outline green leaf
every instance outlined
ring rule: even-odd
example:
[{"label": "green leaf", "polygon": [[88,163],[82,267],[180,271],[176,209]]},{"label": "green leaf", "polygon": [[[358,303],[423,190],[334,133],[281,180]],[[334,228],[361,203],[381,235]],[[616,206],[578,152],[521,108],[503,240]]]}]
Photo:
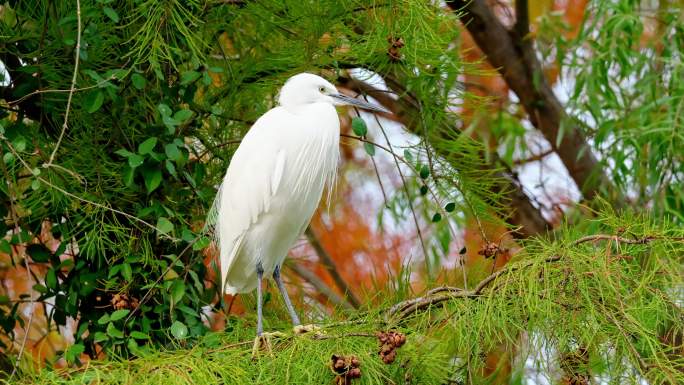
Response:
[{"label": "green leaf", "polygon": [[109,338],[105,333],[97,331],[94,335],[94,342],[100,342],[108,340]]},{"label": "green leaf", "polygon": [[123,157],[127,158],[133,155],[135,155],[129,151],[125,149],[120,149],[116,151],[115,150],[115,154],[117,154]]},{"label": "green leaf", "polygon": [[132,169],[137,167],[143,164],[144,160],[145,159],[141,156],[137,154],[131,154],[128,158],[128,164]]},{"label": "green leaf", "polygon": [[211,77],[207,71],[204,71],[202,75],[202,82],[205,86],[209,86],[212,82],[212,78]]},{"label": "green leaf", "polygon": [[129,314],[130,310],[126,309],[121,309],[113,312],[110,316],[110,321],[113,322],[117,321],[121,319],[122,319]]},{"label": "green leaf", "polygon": [[72,345],[67,348],[64,354],[65,359],[69,362],[75,362],[78,358],[85,350],[85,348],[83,344],[78,343]]},{"label": "green leaf", "polygon": [[177,121],[172,117],[170,116],[163,116],[162,120],[164,124],[167,128],[167,132],[169,135],[173,135],[175,131],[175,126],[179,125],[181,123]]},{"label": "green leaf", "polygon": [[198,79],[201,75],[202,74],[196,71],[186,71],[181,74],[181,85],[186,85],[193,82]]},{"label": "green leaf", "polygon": [[181,280],[175,280],[172,285],[170,289],[171,298],[172,298],[174,304],[179,303],[182,299],[185,294],[185,285],[183,281]]},{"label": "green leaf", "polygon": [[125,263],[119,266],[121,266],[121,274],[125,280],[129,282],[133,280],[132,273],[132,269],[130,265],[131,264]]},{"label": "green leaf", "polygon": [[168,233],[174,230],[174,224],[165,217],[159,217],[158,221],[156,226],[159,233],[164,234]]},{"label": "green leaf", "polygon": [[170,327],[170,331],[173,336],[178,339],[183,339],[187,337],[188,335],[188,330],[187,326],[183,323],[179,321],[175,321]]},{"label": "green leaf", "polygon": [[141,154],[149,154],[154,148],[158,140],[156,137],[150,137],[143,142],[139,144],[138,149],[138,153]]},{"label": "green leaf", "polygon": [[109,314],[105,314],[99,318],[97,322],[101,325],[107,324],[110,320],[109,318]]},{"label": "green leaf", "polygon": [[366,152],[368,155],[373,156],[375,155],[375,149],[374,145],[370,144],[371,143],[364,142],[364,148]]},{"label": "green leaf", "polygon": [[103,103],[104,99],[104,93],[100,90],[99,90],[88,93],[89,96],[87,100],[84,104],[88,113],[93,113],[100,109]]},{"label": "green leaf", "polygon": [[106,15],[113,21],[116,23],[118,23],[120,19],[118,13],[113,9],[109,7],[104,7],[103,10],[105,14]]},{"label": "green leaf", "polygon": [[432,218],[432,222],[436,222],[434,223],[441,221],[442,217],[440,213],[435,213]]},{"label": "green leaf", "polygon": [[161,116],[170,116],[172,113],[172,111],[168,105],[162,103],[157,106],[158,111],[160,112]]},{"label": "green leaf", "polygon": [[11,246],[9,242],[5,239],[0,239],[0,252],[7,254],[11,254],[12,252]]},{"label": "green leaf", "polygon": [[165,162],[165,166],[168,172],[173,176],[177,178],[177,173],[174,165],[171,161],[167,159]]},{"label": "green leaf", "polygon": [[206,237],[203,236],[194,243],[192,247],[194,251],[201,250],[205,248],[210,244],[211,240],[210,238]]},{"label": "green leaf", "polygon": [[450,202],[445,205],[445,211],[449,212],[453,212],[455,208],[455,204],[454,202]]},{"label": "green leaf", "polygon": [[426,195],[428,192],[428,187],[426,185],[422,185],[420,188],[420,194],[422,195]]},{"label": "green leaf", "polygon": [[177,121],[178,122],[183,122],[190,118],[191,117],[193,113],[191,110],[183,109],[178,111],[173,115],[173,119]]},{"label": "green leaf", "polygon": [[165,145],[165,152],[167,156],[170,160],[177,161],[182,155],[175,143],[172,143]]},{"label": "green leaf", "polygon": [[132,331],[129,336],[135,339],[148,339],[150,338],[148,334],[138,331]]},{"label": "green leaf", "polygon": [[361,137],[365,137],[367,134],[367,126],[365,122],[362,118],[358,117],[354,117],[352,120],[352,129],[355,134]]},{"label": "green leaf", "polygon": [[54,269],[50,268],[46,274],[45,279],[45,283],[47,287],[53,291],[56,291],[58,288],[58,283],[56,273]]},{"label": "green leaf", "polygon": [[51,253],[44,245],[40,244],[30,244],[26,250],[33,260],[33,261],[43,263],[48,261],[50,257]]},{"label": "green leaf", "polygon": [[404,157],[407,162],[411,162],[413,157],[411,153],[408,149],[404,149],[403,153],[404,155]]},{"label": "green leaf", "polygon": [[129,187],[129,188],[133,186],[135,173],[134,172],[134,168],[130,167],[130,165],[125,165],[122,171],[122,175],[123,181],[125,186]]},{"label": "green leaf", "polygon": [[420,170],[419,174],[422,179],[426,179],[430,174],[430,171],[427,165],[423,165]]},{"label": "green leaf", "polygon": [[25,137],[21,135],[20,135],[11,141],[13,145],[17,151],[22,152],[26,149],[27,145],[27,141]]},{"label": "green leaf", "polygon": [[31,189],[35,191],[39,189],[41,185],[40,180],[36,179],[34,179],[31,183]]},{"label": "green leaf", "polygon": [[133,85],[136,89],[141,90],[145,88],[146,84],[146,79],[141,75],[137,73],[135,73],[131,76],[131,80]]},{"label": "green leaf", "polygon": [[156,167],[142,167],[142,173],[148,193],[152,192],[157,188],[158,188],[161,183],[162,179],[162,173],[160,169]]},{"label": "green leaf", "polygon": [[113,323],[110,322],[107,326],[106,331],[108,335],[114,338],[124,338],[124,336],[123,332],[116,328]]}]

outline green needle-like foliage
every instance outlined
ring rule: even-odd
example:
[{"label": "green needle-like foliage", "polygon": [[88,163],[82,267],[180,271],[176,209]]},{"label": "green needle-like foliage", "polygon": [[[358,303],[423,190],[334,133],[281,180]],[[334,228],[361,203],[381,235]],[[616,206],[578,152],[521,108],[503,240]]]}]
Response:
[{"label": "green needle-like foliage", "polygon": [[[252,360],[253,319],[232,319],[225,334],[210,334],[188,346],[174,346],[162,351],[145,348],[139,352],[139,358],[121,362],[91,363],[81,368],[55,372],[43,371],[27,375],[24,383],[71,384],[95,381],[101,384],[155,384],[161,382],[173,384],[211,383],[328,383],[336,376],[330,367],[332,355],[355,355],[362,364],[361,384],[398,383],[408,378],[413,383],[441,383],[472,378],[474,382],[483,381],[484,355],[504,342],[515,346],[523,361],[530,360],[533,365],[551,365],[544,356],[560,352],[573,352],[579,357],[574,364],[591,370],[593,374],[622,384],[655,383],[679,383],[684,380],[684,362],[663,335],[668,329],[673,336],[683,334],[684,316],[678,304],[673,302],[670,288],[683,286],[682,271],[673,268],[684,251],[684,234],[635,217],[618,222],[614,218],[594,225],[607,233],[615,232],[620,225],[629,236],[577,238],[572,232],[555,242],[533,242],[506,268],[480,288],[464,291],[452,288],[449,295],[443,296],[448,287],[411,301],[394,298],[372,305],[342,322],[325,321],[318,332],[297,336],[289,334],[272,340],[272,352],[262,351]],[[407,344],[397,349],[397,360],[388,366],[378,357],[379,345],[375,332],[395,329],[406,334]],[[268,317],[267,327],[288,333],[285,318]],[[273,310],[285,317],[285,311],[279,303]]]},{"label": "green needle-like foliage", "polygon": [[[540,52],[561,66],[570,123],[581,126],[611,178],[625,197],[625,212],[571,208],[568,222],[556,231],[521,242],[513,260],[500,271],[475,265],[465,276],[459,266],[445,274],[458,277],[435,289],[453,241],[468,224],[504,226],[512,212],[502,180],[515,182],[514,157],[526,148],[528,129],[515,106],[505,105],[485,126],[462,117],[463,102],[479,98],[464,91],[463,76],[476,74],[477,66],[461,62],[462,25],[458,14],[429,1],[340,1],[96,0],[62,1],[21,0],[0,5],[0,58],[10,78],[0,80],[0,235],[0,252],[11,257],[3,268],[31,265],[42,274],[29,277],[34,292],[0,297],[1,349],[14,360],[22,343],[14,328],[26,325],[27,303],[34,302],[48,315],[47,329],[70,333],[75,343],[48,362],[33,363],[25,351],[12,384],[52,384],[331,383],[336,376],[330,367],[332,355],[354,355],[361,361],[361,383],[474,384],[492,381],[486,355],[500,349],[512,357],[512,383],[520,383],[534,371],[556,383],[560,373],[588,373],[594,378],[614,384],[684,384],[682,290],[684,286],[682,116],[684,103],[682,6],[671,0],[659,2],[654,42],[640,44],[647,27],[641,14],[646,1],[589,1],[587,16],[575,35],[567,35],[556,13],[546,14],[535,33]],[[286,332],[286,337],[273,340],[273,352],[251,359],[254,324],[251,295],[243,296],[248,315],[229,319],[224,333],[210,333],[206,313],[226,309],[204,258],[210,244],[204,220],[238,141],[258,117],[274,105],[278,89],[289,76],[304,71],[320,74],[333,82],[384,80],[399,111],[397,118],[418,140],[414,146],[390,149],[379,126],[369,124],[362,138],[368,155],[389,150],[403,172],[401,189],[389,195],[382,214],[424,227],[421,251],[428,269],[406,266],[396,280],[378,289],[358,311],[328,311],[304,305],[305,317],[321,326],[323,334],[292,336],[279,300],[266,304],[266,329]],[[400,330],[408,339],[391,365],[379,359],[376,331]],[[430,291],[414,292],[408,280],[414,274],[424,276]],[[107,360],[80,362],[81,352],[95,358],[104,351]],[[45,238],[61,240],[58,250],[49,249]],[[26,256],[12,251],[30,242]],[[68,369],[53,369],[63,357]],[[73,320],[76,330],[63,328]],[[588,207],[607,206],[599,200]]]}]

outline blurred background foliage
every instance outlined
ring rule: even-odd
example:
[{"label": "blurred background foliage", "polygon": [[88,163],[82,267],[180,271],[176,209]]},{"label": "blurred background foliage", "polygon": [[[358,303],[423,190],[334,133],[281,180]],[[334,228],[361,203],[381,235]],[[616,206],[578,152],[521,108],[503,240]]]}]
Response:
[{"label": "blurred background foliage", "polygon": [[[410,376],[419,383],[526,383],[588,384],[590,380],[675,383],[682,380],[682,223],[684,219],[684,133],[681,114],[684,101],[684,4],[674,0],[435,1],[384,1],[79,0],[59,1],[20,0],[0,4],[0,235],[0,341],[5,373],[19,367],[29,380],[59,383],[73,377],[52,373],[39,380],[35,368],[82,368],[89,360],[139,357],[137,382],[154,381],[154,369],[248,340],[254,323],[252,295],[233,297],[218,294],[216,251],[204,231],[204,220],[232,154],[252,122],[274,105],[278,89],[290,75],[305,71],[321,74],[345,92],[380,103],[393,113],[376,115],[340,108],[343,135],[339,185],[314,217],[306,238],[292,250],[286,270],[289,286],[311,322],[360,318],[367,327],[383,317],[378,310],[442,285],[471,289],[491,274],[532,259],[535,268],[515,270],[481,301],[450,303],[434,314],[390,324],[428,344],[408,349],[404,364],[391,370],[372,363],[361,381],[381,383]],[[342,342],[314,347],[298,342],[283,348],[311,381],[328,378],[324,348],[371,352],[370,343]],[[279,359],[263,367],[239,366],[224,381],[280,382]],[[620,240],[580,246],[572,240],[603,233],[637,242],[624,250]],[[267,327],[282,327],[283,306],[267,294]],[[116,382],[124,368],[112,363],[86,375]],[[219,368],[195,367],[195,381],[216,381]],[[224,350],[217,362],[240,360],[245,352]],[[569,262],[542,268],[543,261],[561,253]],[[186,349],[188,354],[165,356],[158,349]],[[409,363],[419,360],[431,363],[421,368]]]}]

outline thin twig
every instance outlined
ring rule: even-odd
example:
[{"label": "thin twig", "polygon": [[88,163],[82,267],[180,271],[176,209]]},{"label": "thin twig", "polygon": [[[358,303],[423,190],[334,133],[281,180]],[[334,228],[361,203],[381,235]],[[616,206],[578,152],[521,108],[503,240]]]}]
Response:
[{"label": "thin twig", "polygon": [[101,81],[93,85],[80,88],[66,89],[53,89],[37,90],[29,93],[15,100],[6,103],[11,106],[20,103],[34,95],[50,93],[79,92],[101,87],[104,84],[117,78],[114,74],[108,78]]},{"label": "thin twig", "polygon": [[188,245],[171,261],[167,267],[152,285],[142,298],[138,303],[136,307],[129,313],[124,323],[125,325],[130,319],[140,308],[149,298],[151,294],[159,283],[162,281],[169,271],[173,268],[175,264],[196,242],[201,237],[196,237],[188,243]]},{"label": "thin twig", "polygon": [[[92,201],[78,196],[65,190],[49,181],[41,176],[36,176],[37,179],[49,187],[55,189],[63,194],[87,204],[107,210],[123,216],[127,218],[140,223],[158,232],[161,237],[174,241],[178,241],[179,239],[168,235],[155,226],[137,217],[119,210],[109,207],[103,204]],[[20,162],[29,173],[33,174],[33,171],[29,164],[24,160],[8,140],[4,136],[0,135],[0,140],[4,140],[6,144],[12,153]]]},{"label": "thin twig", "polygon": [[68,97],[64,121],[58,140],[52,152],[48,161],[44,166],[46,168],[52,165],[55,156],[60,146],[68,124],[68,119],[75,87],[78,72],[81,42],[81,15],[80,0],[76,0],[77,10],[77,37],[75,53],[75,62],[71,85]]},{"label": "thin twig", "polygon": [[583,243],[602,240],[611,240],[615,241],[619,243],[634,244],[646,244],[651,242],[655,240],[669,240],[678,242],[680,241],[684,241],[684,237],[675,237],[653,236],[647,236],[640,238],[631,239],[618,236],[614,235],[602,234],[597,234],[583,237],[576,240],[571,245],[577,245]]},{"label": "thin twig", "polygon": [[388,200],[384,186],[382,182],[380,174],[374,157],[370,157],[372,162],[373,166],[378,182],[383,198],[385,208],[389,208]]},{"label": "thin twig", "polygon": [[360,302],[353,292],[350,287],[339,273],[337,269],[334,261],[325,250],[318,239],[312,228],[308,226],[305,233],[310,243],[315,250],[324,266],[335,282],[338,287],[348,298],[350,303],[354,308],[358,309],[361,304]]},{"label": "thin twig", "polygon": [[[463,290],[459,288],[450,287],[446,286],[437,288],[430,291],[424,296],[411,299],[400,302],[389,308],[386,312],[387,318],[392,317],[398,314],[398,318],[402,319],[411,314],[419,310],[425,309],[430,307],[455,298],[475,298],[480,296],[485,288],[492,282],[502,275],[532,266],[538,262],[531,260],[524,263],[510,265],[488,276],[480,281],[473,290]],[[675,242],[684,242],[684,237],[648,236],[635,239],[629,239],[617,236],[602,234],[598,234],[580,238],[572,243],[571,246],[575,246],[585,242],[601,240],[614,240],[625,243],[632,244],[647,244],[656,240],[667,240]],[[544,260],[545,263],[557,262],[562,259],[562,255],[553,255]]]},{"label": "thin twig", "polygon": [[514,165],[522,165],[533,162],[538,161],[540,161],[547,156],[548,156],[554,153],[553,149],[549,149],[538,154],[535,154],[523,159],[517,159],[512,161],[513,166]]},{"label": "thin twig", "polygon": [[407,184],[405,177],[401,169],[398,158],[395,154],[388,136],[377,115],[373,114],[374,118],[380,129],[384,137],[391,154],[393,155],[393,159],[396,166],[398,172],[402,181],[402,186],[407,198],[407,201],[411,212],[422,249],[424,257],[427,262],[429,259],[427,248],[425,244],[420,227],[417,215],[413,206],[412,198],[409,190]]},{"label": "thin twig", "polygon": [[333,335],[325,334],[321,333],[312,335],[311,339],[316,340],[324,340],[344,338],[353,337],[364,337],[377,338],[376,333],[368,332],[348,332],[350,333],[345,333],[337,335]]}]

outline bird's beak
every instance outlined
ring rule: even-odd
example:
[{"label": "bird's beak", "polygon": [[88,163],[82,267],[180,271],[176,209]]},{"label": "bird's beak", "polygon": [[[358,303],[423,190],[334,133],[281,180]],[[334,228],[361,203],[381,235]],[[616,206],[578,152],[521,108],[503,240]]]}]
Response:
[{"label": "bird's beak", "polygon": [[378,106],[368,103],[360,100],[340,93],[330,95],[337,104],[342,105],[349,105],[372,111],[382,112],[387,113],[392,113],[385,108]]}]

